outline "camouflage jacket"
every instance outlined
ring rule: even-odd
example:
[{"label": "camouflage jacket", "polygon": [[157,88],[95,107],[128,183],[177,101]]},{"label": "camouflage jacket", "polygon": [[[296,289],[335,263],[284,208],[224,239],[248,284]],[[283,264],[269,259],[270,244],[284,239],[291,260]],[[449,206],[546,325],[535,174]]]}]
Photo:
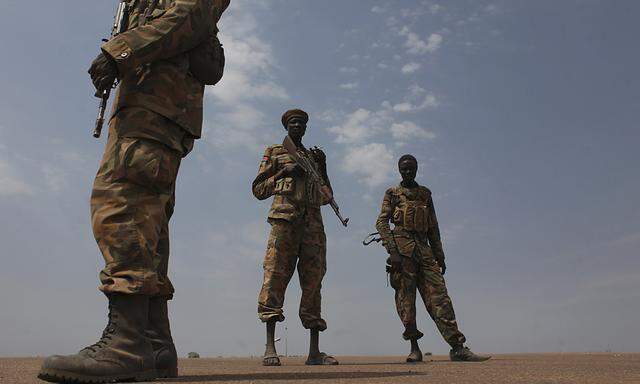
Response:
[{"label": "camouflage jacket", "polygon": [[[444,261],[444,254],[438,224],[430,190],[423,186],[408,188],[398,185],[387,190],[383,199],[381,211],[376,222],[376,228],[380,234],[384,245],[388,249],[396,247],[400,254],[407,257],[411,257],[417,248],[424,255],[433,254],[438,261]],[[391,230],[389,222],[394,224],[395,229]]]},{"label": "camouflage jacket", "polygon": [[[268,147],[265,151],[260,165],[258,174],[252,184],[252,192],[257,199],[263,200],[275,195],[268,215],[268,219],[283,219],[289,221],[294,221],[302,217],[306,210],[319,210],[320,206],[328,203],[321,193],[318,186],[305,175],[299,176],[287,176],[276,180],[275,176],[284,166],[295,162],[293,158],[280,143]],[[319,169],[318,165],[309,150],[302,148],[299,152],[310,159],[315,167]]]},{"label": "camouflage jacket", "polygon": [[110,40],[102,46],[102,51],[116,61],[121,78],[120,85],[114,102],[113,115],[123,108],[131,106],[144,108],[159,114],[176,123],[195,138],[200,138],[203,115],[203,101],[204,85],[190,74],[188,52],[204,40],[215,26],[224,9],[220,0],[159,0],[157,6],[144,25],[140,25],[142,16],[151,0],[129,0],[130,12],[127,31]]}]

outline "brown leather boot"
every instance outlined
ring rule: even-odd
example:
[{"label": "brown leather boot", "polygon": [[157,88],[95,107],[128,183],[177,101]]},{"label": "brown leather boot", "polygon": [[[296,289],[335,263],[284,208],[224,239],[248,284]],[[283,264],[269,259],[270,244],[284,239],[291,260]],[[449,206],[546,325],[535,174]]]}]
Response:
[{"label": "brown leather boot", "polygon": [[143,334],[148,322],[148,308],[149,300],[147,296],[118,294],[109,294],[109,320],[100,340],[94,344],[83,349],[75,355],[62,356],[58,355],[50,356],[44,361],[38,377],[43,380],[54,382],[101,383],[119,381],[143,381],[150,380],[156,377],[153,361],[153,352],[151,344]]},{"label": "brown leather boot", "polygon": [[155,297],[150,299],[149,304],[149,322],[145,334],[152,345],[156,371],[159,378],[174,378],[178,376],[177,355],[174,343],[172,339],[168,315],[167,300],[160,297]]}]

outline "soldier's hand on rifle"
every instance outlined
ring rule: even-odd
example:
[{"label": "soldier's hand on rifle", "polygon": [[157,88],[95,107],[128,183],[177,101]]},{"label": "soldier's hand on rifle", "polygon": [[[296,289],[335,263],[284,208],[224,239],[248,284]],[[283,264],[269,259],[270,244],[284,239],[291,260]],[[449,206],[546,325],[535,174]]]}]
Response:
[{"label": "soldier's hand on rifle", "polygon": [[331,189],[326,185],[323,185],[320,190],[323,195],[325,196],[327,200],[331,200],[333,197]]},{"label": "soldier's hand on rifle", "polygon": [[296,176],[304,174],[304,170],[298,164],[294,163],[288,163],[279,171],[279,175],[275,178],[278,179],[283,177],[292,176]]},{"label": "soldier's hand on rifle", "polygon": [[119,75],[117,66],[114,60],[103,53],[100,53],[92,63],[88,72],[97,91],[96,95],[100,96],[103,91],[110,89],[118,76]]},{"label": "soldier's hand on rifle", "polygon": [[318,147],[314,147],[310,149],[312,150],[311,151],[314,161],[320,165],[322,165],[326,164],[326,154]]}]

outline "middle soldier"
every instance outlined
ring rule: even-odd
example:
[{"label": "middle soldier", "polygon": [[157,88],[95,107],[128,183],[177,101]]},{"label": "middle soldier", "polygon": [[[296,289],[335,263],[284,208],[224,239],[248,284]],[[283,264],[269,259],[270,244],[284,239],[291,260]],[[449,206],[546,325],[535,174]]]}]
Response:
[{"label": "middle soldier", "polygon": [[[284,320],[283,307],[286,288],[297,266],[302,294],[299,312],[303,327],[310,330],[310,347],[306,365],[338,365],[337,359],[319,351],[319,332],[328,328],[321,316],[321,283],[326,271],[326,240],[320,207],[332,201],[332,192],[327,174],[325,154],[318,148],[307,150],[302,143],[308,120],[308,114],[299,108],[283,113],[282,123],[288,133],[285,143],[289,140],[295,144],[295,153],[291,154],[284,145],[277,144],[267,147],[261,162],[258,174],[252,184],[253,195],[261,201],[275,195],[268,216],[268,221],[272,226],[264,262],[264,278],[258,301],[259,319],[266,323],[267,341],[263,361],[264,366],[277,366],[281,365],[275,346],[275,324]],[[294,155],[305,159],[324,180],[323,187],[313,180],[295,160]]]}]

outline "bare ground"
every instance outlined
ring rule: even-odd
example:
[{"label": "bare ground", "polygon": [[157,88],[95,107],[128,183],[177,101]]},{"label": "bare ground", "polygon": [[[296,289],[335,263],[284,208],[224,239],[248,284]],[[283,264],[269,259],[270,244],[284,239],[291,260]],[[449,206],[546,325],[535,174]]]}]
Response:
[{"label": "bare ground", "polygon": [[[259,358],[222,358],[180,359],[180,378],[156,382],[181,383],[319,383],[427,383],[433,384],[482,383],[542,383],[546,384],[559,383],[601,384],[606,383],[640,383],[640,353],[562,353],[528,354],[498,355],[491,360],[481,363],[452,363],[444,356],[434,356],[432,361],[410,365],[403,363],[404,357],[396,356],[375,357],[371,356],[339,356],[341,365],[326,367],[306,367],[302,358],[284,358],[282,367],[263,367]],[[44,383],[36,378],[42,358],[1,358],[0,363],[0,383]]]}]

